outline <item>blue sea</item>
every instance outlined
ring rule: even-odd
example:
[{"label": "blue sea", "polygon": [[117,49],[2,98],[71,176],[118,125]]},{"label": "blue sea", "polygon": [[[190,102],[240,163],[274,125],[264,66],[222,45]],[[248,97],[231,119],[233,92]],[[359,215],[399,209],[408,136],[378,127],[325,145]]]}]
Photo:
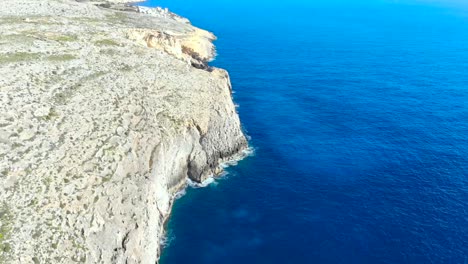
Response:
[{"label": "blue sea", "polygon": [[189,18],[194,25],[214,32],[220,38],[216,41],[218,56],[212,65],[227,69],[231,74],[235,101],[245,130],[256,153],[227,170],[228,174],[204,188],[189,188],[184,196],[176,201],[167,229],[167,239],[161,260],[162,264],[199,264],[354,263],[359,264],[398,263],[468,263],[468,1],[406,0],[305,1],[227,0],[154,0],[143,4],[151,6],[160,5]]}]

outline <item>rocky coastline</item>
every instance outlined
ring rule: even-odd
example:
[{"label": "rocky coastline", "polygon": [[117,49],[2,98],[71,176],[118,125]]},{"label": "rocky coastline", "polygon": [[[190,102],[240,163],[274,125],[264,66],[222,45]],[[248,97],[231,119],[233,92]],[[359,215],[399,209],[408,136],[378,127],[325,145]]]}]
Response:
[{"label": "rocky coastline", "polygon": [[124,1],[22,0],[0,0],[0,143],[0,263],[156,263],[160,255],[165,222],[169,216],[175,194],[187,186],[187,180],[201,182],[222,172],[222,164],[243,154],[247,144],[232,98],[229,76],[226,71],[207,65],[215,56],[212,33],[192,26],[188,20],[164,9],[133,6]]}]

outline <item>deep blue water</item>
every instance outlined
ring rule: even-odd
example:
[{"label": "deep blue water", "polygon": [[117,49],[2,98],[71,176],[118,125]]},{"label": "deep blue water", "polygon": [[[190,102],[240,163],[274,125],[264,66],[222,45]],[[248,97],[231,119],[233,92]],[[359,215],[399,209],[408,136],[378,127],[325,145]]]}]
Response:
[{"label": "deep blue water", "polygon": [[206,188],[188,190],[186,195],[176,202],[168,227],[168,236],[172,241],[164,250],[161,263],[207,263],[358,263],[468,263],[468,9],[464,1],[321,1],[252,1],[164,0],[145,3],[151,5],[161,5],[190,18],[195,25],[214,31],[220,39],[216,42],[219,56],[212,64],[229,70],[235,92],[234,96],[243,125],[255,150],[255,155],[229,169],[229,174]]}]

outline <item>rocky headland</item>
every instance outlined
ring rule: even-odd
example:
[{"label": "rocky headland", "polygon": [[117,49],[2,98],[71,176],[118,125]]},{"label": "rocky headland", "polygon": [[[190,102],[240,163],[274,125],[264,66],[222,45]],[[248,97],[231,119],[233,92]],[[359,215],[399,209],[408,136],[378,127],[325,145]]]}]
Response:
[{"label": "rocky headland", "polygon": [[225,70],[210,67],[207,63],[215,57],[214,35],[191,25],[188,20],[161,8],[153,9],[127,5],[121,1],[25,0],[0,0],[0,263],[157,263],[160,253],[160,243],[175,194],[186,186],[187,178],[198,183],[222,171],[222,163],[240,154],[248,145],[232,100],[229,76]]}]

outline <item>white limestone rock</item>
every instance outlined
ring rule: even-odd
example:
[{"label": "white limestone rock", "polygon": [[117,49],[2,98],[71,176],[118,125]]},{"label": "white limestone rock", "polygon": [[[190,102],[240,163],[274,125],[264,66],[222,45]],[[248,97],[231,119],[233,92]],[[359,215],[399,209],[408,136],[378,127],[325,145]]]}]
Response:
[{"label": "white limestone rock", "polygon": [[221,170],[220,164],[242,151],[247,145],[232,99],[228,74],[224,70],[207,67],[207,62],[214,57],[213,34],[190,25],[187,20],[162,9],[137,8],[108,2],[78,2],[70,0],[0,0],[0,263],[156,263],[159,257],[164,222],[170,212],[175,193],[184,188],[188,176],[194,181],[202,181]]}]

